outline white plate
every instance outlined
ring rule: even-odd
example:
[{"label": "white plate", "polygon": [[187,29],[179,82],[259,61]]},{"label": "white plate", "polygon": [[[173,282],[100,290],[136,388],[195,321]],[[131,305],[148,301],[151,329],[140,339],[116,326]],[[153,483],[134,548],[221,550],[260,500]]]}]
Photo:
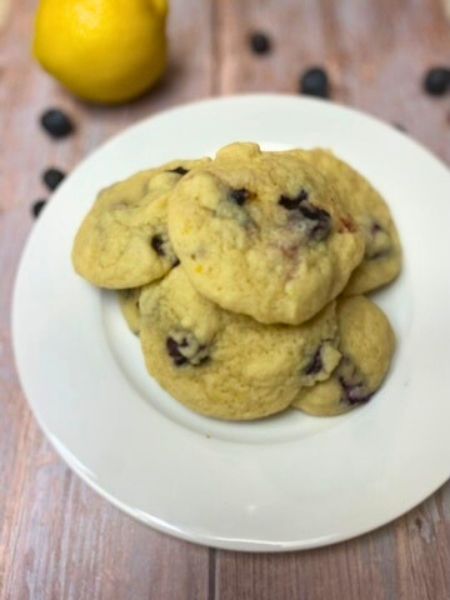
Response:
[{"label": "white plate", "polygon": [[[13,329],[15,353],[23,387],[41,427],[70,466],[97,491],[126,512],[160,530],[196,542],[223,548],[260,551],[310,548],[350,538],[384,524],[418,504],[450,476],[450,326],[449,322],[450,174],[438,160],[406,136],[372,118],[331,103],[285,96],[256,95],[209,100],[168,111],[128,129],[85,160],[58,190],[37,223],[22,258],[14,296]],[[113,295],[97,291],[74,274],[70,261],[71,242],[79,224],[100,188],[137,170],[178,157],[195,157],[213,152],[221,146],[235,140],[255,140],[270,148],[323,146],[331,148],[365,174],[388,199],[400,231],[405,252],[405,267],[399,281],[375,297],[391,317],[398,337],[398,348],[388,381],[369,404],[343,417],[318,419],[293,411],[265,421],[245,424],[220,422],[193,414],[170,397],[147,375],[137,340],[127,330]]]}]

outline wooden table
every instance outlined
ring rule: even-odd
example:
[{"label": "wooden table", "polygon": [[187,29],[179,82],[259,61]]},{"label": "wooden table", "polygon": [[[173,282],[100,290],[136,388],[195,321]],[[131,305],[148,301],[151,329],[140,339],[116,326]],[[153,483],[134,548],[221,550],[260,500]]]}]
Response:
[{"label": "wooden table", "polygon": [[[137,120],[169,106],[207,96],[248,91],[297,92],[299,73],[312,64],[325,64],[333,81],[333,98],[400,125],[445,160],[450,161],[450,99],[434,99],[422,94],[421,81],[425,70],[435,63],[450,64],[450,25],[438,0],[172,0],[170,31],[172,65],[164,83],[148,97],[121,108],[89,107],[68,95],[36,66],[29,53],[36,0],[16,0],[8,15],[6,0],[0,0],[5,21],[0,32],[0,511],[0,597],[6,599],[127,599],[266,600],[301,599],[442,600],[450,598],[450,485],[445,486],[417,509],[378,531],[349,542],[314,551],[276,555],[241,554],[200,547],[161,535],[114,509],[70,472],[44,439],[28,409],[15,372],[11,346],[10,318],[11,292],[20,251],[33,224],[30,214],[31,201],[46,194],[39,177],[44,168],[53,165],[69,171],[87,154],[114,133]],[[43,134],[36,121],[44,108],[54,105],[65,108],[78,123],[77,135],[56,143]],[[255,57],[248,49],[248,33],[256,28],[268,31],[275,43],[272,54]]]}]

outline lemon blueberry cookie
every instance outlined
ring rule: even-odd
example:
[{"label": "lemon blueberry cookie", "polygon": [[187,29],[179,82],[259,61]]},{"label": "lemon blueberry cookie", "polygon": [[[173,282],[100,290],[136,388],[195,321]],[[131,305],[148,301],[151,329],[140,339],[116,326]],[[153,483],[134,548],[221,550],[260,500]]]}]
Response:
[{"label": "lemon blueberry cookie", "polygon": [[372,395],[380,386],[389,368],[395,347],[395,335],[387,318],[380,308],[362,295],[339,299],[337,303],[337,314],[340,340],[339,347],[342,357],[330,378],[311,387],[301,389],[293,404],[294,407],[313,415],[330,416],[343,413],[369,400]]},{"label": "lemon blueberry cookie", "polygon": [[337,327],[334,301],[311,320],[300,326],[278,325],[263,325],[249,317],[226,311],[197,292],[182,268],[178,265],[163,279],[144,287],[140,299],[141,324],[140,338],[148,370],[172,396],[196,412],[223,419],[238,420],[256,419],[287,409],[302,387],[328,378],[340,358],[337,348]]},{"label": "lemon blueberry cookie", "polygon": [[236,143],[222,149],[213,161],[189,174],[180,181],[169,202],[169,233],[174,249],[194,287],[203,295],[228,310],[250,316],[262,323],[299,324],[309,319],[342,291],[352,272],[363,259],[364,240],[348,211],[342,209],[337,191],[315,167],[285,152],[262,152],[256,144]]},{"label": "lemon blueberry cookie", "polygon": [[143,171],[132,176],[101,191],[95,203],[78,230],[73,247],[72,258],[75,270],[86,279],[97,286],[113,289],[123,289],[141,286],[164,275],[178,261],[168,237],[167,226],[167,210],[168,194],[183,176],[198,165],[208,161],[176,161],[155,169]]}]

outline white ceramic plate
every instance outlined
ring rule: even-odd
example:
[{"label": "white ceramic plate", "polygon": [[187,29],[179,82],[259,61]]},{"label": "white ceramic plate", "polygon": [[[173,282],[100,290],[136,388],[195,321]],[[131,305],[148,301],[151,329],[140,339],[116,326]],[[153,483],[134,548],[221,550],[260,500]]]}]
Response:
[{"label": "white ceramic plate", "polygon": [[[16,359],[23,387],[41,427],[70,466],[97,491],[126,512],[160,530],[189,540],[222,548],[262,551],[310,548],[343,540],[380,526],[418,504],[450,476],[450,328],[449,317],[450,295],[448,260],[450,256],[450,176],[446,168],[426,150],[398,131],[363,114],[326,102],[273,95],[254,95],[204,101],[172,110],[131,127],[85,160],[58,190],[37,223],[24,252],[17,279],[14,299],[13,330]],[[193,414],[170,397],[147,375],[137,339],[129,333],[120,315],[114,294],[102,293],[75,275],[71,267],[70,254],[74,234],[100,188],[143,168],[173,159],[210,154],[224,144],[238,140],[256,140],[269,149],[319,145],[331,148],[365,174],[388,199],[400,231],[405,253],[405,267],[399,281],[375,297],[390,316],[398,337],[398,348],[390,375],[382,388],[368,405],[339,418],[313,418],[293,411],[264,421],[244,424],[220,422]]]}]

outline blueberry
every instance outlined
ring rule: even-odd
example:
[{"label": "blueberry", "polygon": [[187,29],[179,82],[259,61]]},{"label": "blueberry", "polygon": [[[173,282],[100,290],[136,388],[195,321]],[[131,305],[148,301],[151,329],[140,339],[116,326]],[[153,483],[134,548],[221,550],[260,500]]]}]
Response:
[{"label": "blueberry", "polygon": [[300,81],[300,91],[302,94],[326,98],[330,97],[330,88],[328,76],[325,70],[319,67],[314,67],[305,71],[302,75]]},{"label": "blueberry", "polygon": [[40,120],[42,126],[49,135],[55,138],[63,138],[70,134],[74,131],[74,126],[72,121],[65,113],[58,109],[49,109],[42,114]]},{"label": "blueberry", "polygon": [[175,257],[174,263],[172,264],[172,268],[176,268],[177,267],[181,264],[179,259],[177,258],[179,257]]},{"label": "blueberry", "polygon": [[320,372],[323,368],[323,363],[321,355],[321,347],[319,347],[311,360],[306,367],[304,371],[305,375],[314,375]]},{"label": "blueberry", "polygon": [[167,235],[163,233],[164,234],[157,234],[153,235],[150,239],[150,244],[152,248],[158,256],[167,258],[167,260],[171,262],[173,267],[177,266],[180,262],[178,258],[174,253]]},{"label": "blueberry", "polygon": [[51,191],[55,190],[63,180],[65,177],[65,173],[60,170],[56,168],[50,168],[45,170],[42,176],[42,179],[44,183],[48,188]]},{"label": "blueberry", "polygon": [[46,204],[46,200],[44,199],[40,199],[36,201],[32,204],[31,211],[34,218],[37,218],[45,206]]},{"label": "blueberry", "polygon": [[344,394],[343,401],[351,405],[362,404],[370,400],[372,394],[367,394],[364,388],[362,383],[355,384],[351,384],[347,383],[343,377],[339,377],[339,381],[343,389]]},{"label": "blueberry", "polygon": [[423,82],[423,88],[429,95],[438,96],[444,95],[450,87],[450,69],[443,67],[434,67],[429,70],[425,75]]},{"label": "blueberry", "polygon": [[170,336],[166,338],[166,348],[169,355],[172,359],[176,367],[187,363],[188,359],[181,353],[180,348],[189,346],[188,345],[187,341],[184,337],[179,343]]},{"label": "blueberry", "polygon": [[173,169],[170,169],[169,172],[177,174],[182,176],[188,173],[189,171],[183,167],[181,166],[180,166]]},{"label": "blueberry", "polygon": [[330,233],[331,229],[331,218],[328,212],[310,204],[301,204],[298,209],[305,218],[315,223],[310,230],[310,237],[316,241],[322,241],[326,239]]},{"label": "blueberry", "polygon": [[260,32],[255,32],[250,35],[250,44],[252,51],[256,54],[260,54],[260,55],[269,53],[271,49],[271,41],[267,34]]},{"label": "blueberry", "polygon": [[308,192],[302,188],[297,196],[293,198],[283,195],[279,198],[278,204],[288,210],[295,210],[299,208],[300,204],[308,199]]},{"label": "blueberry", "polygon": [[249,191],[243,188],[239,189],[233,190],[230,193],[231,200],[239,206],[243,206],[245,202],[249,199],[250,195]]},{"label": "blueberry", "polygon": [[164,245],[165,241],[162,235],[158,234],[156,234],[151,238],[150,242],[151,246],[159,256],[165,256]]},{"label": "blueberry", "polygon": [[395,128],[403,133],[407,133],[407,129],[406,128],[403,124],[396,122],[394,122],[393,125]]},{"label": "blueberry", "polygon": [[313,205],[308,200],[309,195],[307,191],[302,189],[296,197],[292,198],[282,195],[279,199],[278,204],[289,211],[296,211],[296,214],[301,216],[311,222],[311,226],[308,228],[310,237],[316,241],[321,241],[327,238],[331,230],[331,218],[328,212]]},{"label": "blueberry", "polygon": [[207,346],[200,344],[195,335],[190,332],[186,332],[184,333],[175,333],[166,338],[166,349],[175,366],[181,366],[187,364],[196,367],[204,364],[209,361]]}]

